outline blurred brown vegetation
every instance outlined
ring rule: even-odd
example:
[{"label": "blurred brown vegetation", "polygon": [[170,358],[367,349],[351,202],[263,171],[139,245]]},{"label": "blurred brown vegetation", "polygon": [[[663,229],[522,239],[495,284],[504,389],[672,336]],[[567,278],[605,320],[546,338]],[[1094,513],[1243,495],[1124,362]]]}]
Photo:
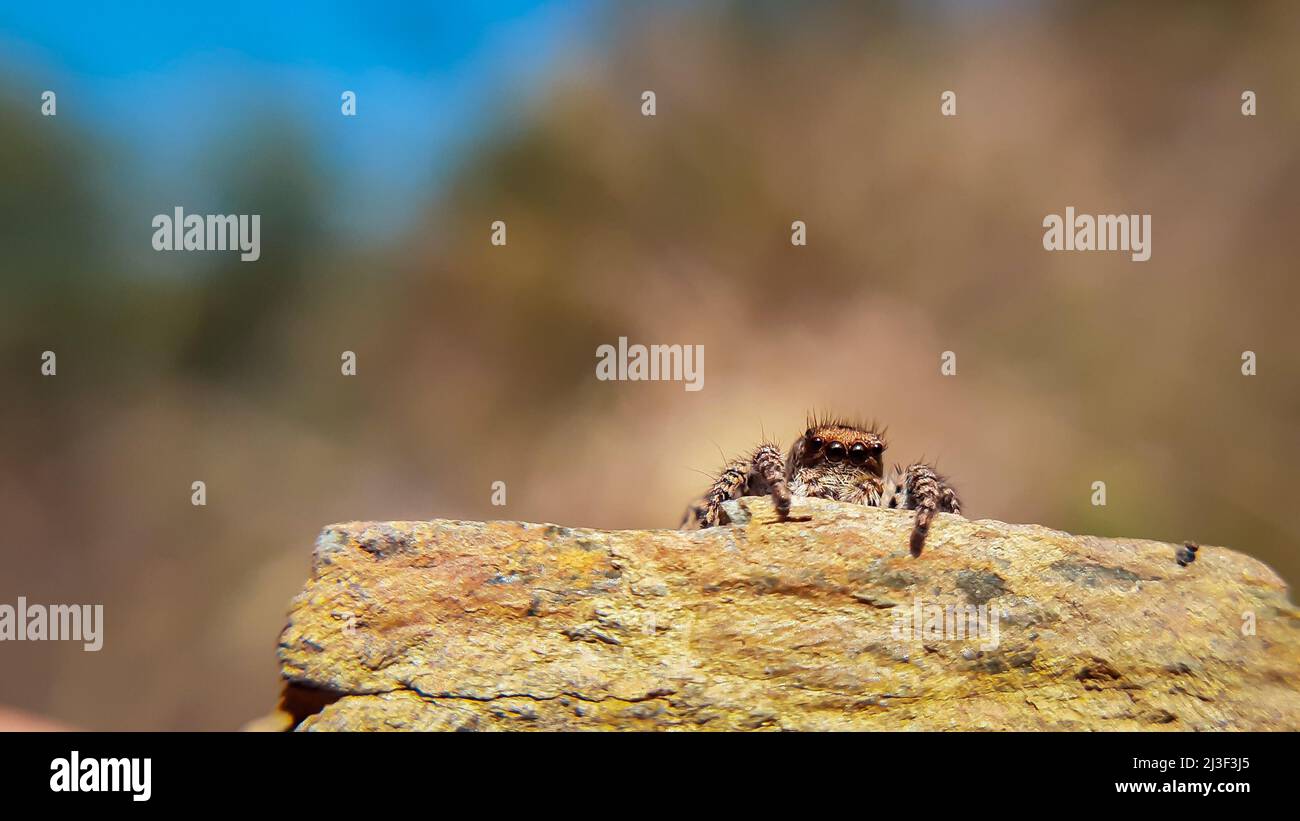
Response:
[{"label": "blurred brown vegetation", "polygon": [[[1293,583],[1300,578],[1290,492],[1300,454],[1300,356],[1295,326],[1300,124],[1300,24],[1288,2],[1249,5],[1077,4],[986,9],[740,4],[704,11],[622,12],[593,56],[573,59],[524,110],[504,111],[406,239],[389,247],[348,247],[322,228],[316,205],[332,194],[308,136],[287,127],[252,130],[231,145],[227,195],[206,210],[263,214],[263,259],[250,266],[227,254],[180,261],[174,276],[150,274],[149,219],[183,200],[141,201],[95,183],[116,155],[90,132],[53,138],[13,95],[0,95],[0,221],[6,237],[0,347],[6,371],[0,456],[0,513],[5,523],[0,599],[105,603],[105,650],[92,655],[64,645],[7,645],[0,701],[90,728],[234,728],[275,701],[274,641],[322,525],[352,519],[505,518],[618,528],[671,527],[722,459],[769,435],[788,442],[813,406],[887,422],[893,459],[934,458],[962,489],[970,515],[1084,532],[1227,545],[1268,561]],[[1123,254],[1049,254],[1041,248],[1041,218],[1071,205],[1091,213],[1152,213],[1153,259],[1139,265]],[[705,345],[705,390],[692,394],[677,384],[596,382],[595,347],[617,340]],[[939,93],[957,91],[959,117],[939,117]],[[39,376],[39,354],[57,351],[59,377]],[[1259,93],[1260,116],[1239,115],[1244,88]],[[359,376],[339,376],[341,351],[358,352]],[[1259,353],[1259,376],[1239,375],[1242,350]],[[488,245],[494,219],[509,224],[509,246]],[[809,224],[806,249],[788,243],[793,219]],[[640,116],[640,93],[657,91],[658,117]],[[938,375],[943,350],[957,352],[958,376]],[[207,482],[208,506],[190,506],[190,483]],[[492,481],[508,482],[508,506],[490,505]],[[1108,506],[1090,505],[1092,481],[1108,483]]]}]

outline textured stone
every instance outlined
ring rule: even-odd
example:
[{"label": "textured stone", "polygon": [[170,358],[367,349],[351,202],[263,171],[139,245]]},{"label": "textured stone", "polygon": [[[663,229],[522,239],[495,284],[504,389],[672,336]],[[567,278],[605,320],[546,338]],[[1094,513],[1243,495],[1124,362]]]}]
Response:
[{"label": "textured stone", "polygon": [[[1232,550],[1204,546],[1188,568],[1175,564],[1176,546],[1152,541],[1075,536],[1041,527],[939,515],[920,559],[907,555],[908,513],[797,499],[791,522],[777,523],[767,499],[731,504],[737,525],[703,531],[597,531],[527,523],[442,521],[340,524],[325,529],[317,543],[311,579],[296,598],[278,650],[287,689],[279,714],[260,724],[312,730],[745,729],[830,730],[863,729],[1300,729],[1300,613],[1288,600],[1284,583],[1266,565]],[[900,614],[948,606],[985,606],[998,631],[965,637],[899,631]]]}]

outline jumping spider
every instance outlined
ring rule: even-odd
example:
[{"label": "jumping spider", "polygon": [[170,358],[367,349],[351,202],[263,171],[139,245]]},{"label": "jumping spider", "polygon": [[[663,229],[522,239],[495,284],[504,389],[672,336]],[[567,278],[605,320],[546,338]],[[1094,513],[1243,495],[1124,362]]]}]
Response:
[{"label": "jumping spider", "polygon": [[916,510],[910,541],[911,555],[920,555],[935,511],[961,513],[960,502],[953,487],[929,465],[917,463],[905,468],[896,465],[885,480],[882,457],[887,443],[874,426],[842,420],[810,417],[808,429],[791,447],[783,461],[777,445],[766,443],[756,448],[750,456],[729,462],[704,496],[689,507],[681,529],[705,528],[729,523],[721,502],[746,496],[770,495],[782,520],[788,516],[792,497],[817,497],[870,506]]}]

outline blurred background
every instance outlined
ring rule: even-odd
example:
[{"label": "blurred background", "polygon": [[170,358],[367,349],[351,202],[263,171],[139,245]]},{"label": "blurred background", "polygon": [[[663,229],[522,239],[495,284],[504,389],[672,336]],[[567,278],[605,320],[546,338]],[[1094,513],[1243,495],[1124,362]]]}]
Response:
[{"label": "blurred background", "polygon": [[[671,527],[723,460],[769,435],[789,444],[813,407],[887,422],[893,460],[935,459],[960,487],[970,515],[1089,533],[1227,545],[1267,561],[1293,584],[1300,580],[1293,496],[1300,445],[1300,348],[1297,344],[1300,22],[1293,3],[767,3],[215,4],[9,5],[0,12],[0,518],[0,603],[103,603],[106,646],[92,654],[71,643],[0,643],[0,704],[89,729],[232,729],[270,709],[278,693],[275,643],[322,526],[352,519],[507,518],[606,528]],[[1152,259],[1043,251],[1041,219],[1073,205],[1082,213],[1152,213]],[[242,264],[235,253],[155,253],[150,219],[179,206],[191,213],[261,213],[262,259]],[[618,340],[705,345],[705,386],[595,380],[595,349]],[[958,93],[958,117],[939,116],[942,91]],[[1240,115],[1242,90],[1257,92],[1259,116]],[[508,223],[508,246],[488,243],[493,220]],[[790,245],[791,221],[807,222],[808,246]],[[40,116],[42,91],[57,92],[57,117]],[[940,376],[939,355],[957,353],[958,376]],[[42,351],[57,352],[58,376],[40,375]],[[357,92],[357,117],[340,115],[342,91]],[[1243,350],[1258,353],[1258,376],[1241,376]],[[657,117],[641,116],[642,91],[657,92]],[[342,351],[357,352],[358,375],[340,375]],[[1092,481],[1107,482],[1107,506],[1092,506]],[[207,506],[190,505],[193,481],[207,483]],[[490,504],[495,480],[507,482],[507,506]]]}]

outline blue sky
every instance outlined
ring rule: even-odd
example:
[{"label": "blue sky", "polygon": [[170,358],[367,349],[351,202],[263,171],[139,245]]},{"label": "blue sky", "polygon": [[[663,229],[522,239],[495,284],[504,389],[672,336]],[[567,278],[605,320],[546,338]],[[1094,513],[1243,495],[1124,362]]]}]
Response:
[{"label": "blue sky", "polygon": [[[589,43],[598,0],[393,3],[315,2],[237,2],[215,3],[135,2],[89,4],[11,3],[0,6],[0,74],[9,90],[34,100],[47,87],[59,93],[59,116],[124,146],[143,173],[164,180],[195,166],[196,157],[270,107],[306,127],[320,148],[335,183],[348,198],[371,203],[359,217],[361,230],[393,228],[408,205],[426,198],[485,121],[544,83],[551,68]],[[358,94],[358,117],[340,116],[340,94],[347,88]]]}]

